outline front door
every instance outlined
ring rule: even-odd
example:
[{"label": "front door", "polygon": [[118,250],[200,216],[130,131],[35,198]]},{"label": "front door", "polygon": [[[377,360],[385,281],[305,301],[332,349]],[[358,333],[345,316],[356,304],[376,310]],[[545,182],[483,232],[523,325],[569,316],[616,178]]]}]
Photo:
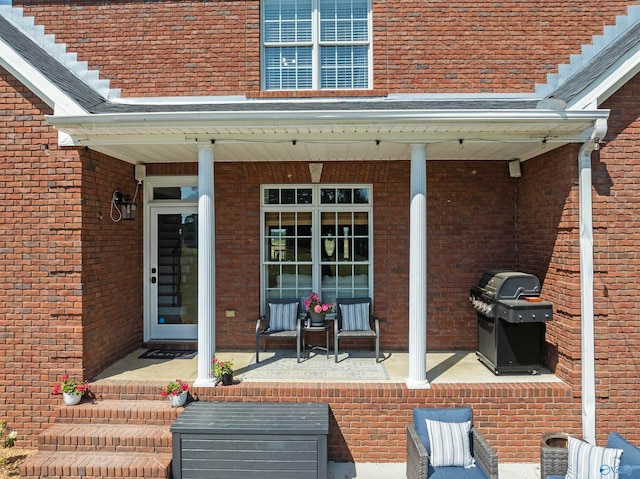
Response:
[{"label": "front door", "polygon": [[149,270],[146,276],[150,282],[149,291],[150,339],[166,339],[197,340],[198,299],[197,295],[198,275],[198,223],[197,206],[151,206],[150,211],[150,245]]}]

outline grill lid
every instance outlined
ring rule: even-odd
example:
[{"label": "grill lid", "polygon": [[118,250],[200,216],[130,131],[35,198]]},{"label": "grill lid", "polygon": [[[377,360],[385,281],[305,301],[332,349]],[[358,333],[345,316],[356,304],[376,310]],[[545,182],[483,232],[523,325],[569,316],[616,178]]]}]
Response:
[{"label": "grill lid", "polygon": [[482,293],[486,300],[490,300],[494,301],[504,299],[521,299],[525,297],[536,297],[540,295],[540,283],[537,277],[531,274],[520,272],[501,270],[496,269],[485,272],[477,285],[473,288],[478,292]]}]

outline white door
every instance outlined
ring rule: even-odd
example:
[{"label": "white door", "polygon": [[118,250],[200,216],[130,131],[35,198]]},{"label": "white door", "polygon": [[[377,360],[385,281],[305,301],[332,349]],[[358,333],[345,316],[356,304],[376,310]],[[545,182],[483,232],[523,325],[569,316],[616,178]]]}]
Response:
[{"label": "white door", "polygon": [[198,300],[197,296],[198,274],[198,223],[197,206],[152,206],[150,210],[150,241],[149,270],[145,276],[149,282],[149,309],[150,339],[164,339],[197,340]]}]

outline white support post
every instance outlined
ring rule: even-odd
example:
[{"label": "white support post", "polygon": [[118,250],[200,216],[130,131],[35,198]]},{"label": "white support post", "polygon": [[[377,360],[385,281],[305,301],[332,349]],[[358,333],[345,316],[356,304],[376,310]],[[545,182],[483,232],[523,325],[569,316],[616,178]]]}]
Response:
[{"label": "white support post", "polygon": [[411,189],[410,222],[409,291],[409,376],[406,380],[407,387],[413,389],[430,387],[426,377],[427,299],[427,220],[426,197],[426,145],[422,144],[411,145]]},{"label": "white support post", "polygon": [[215,378],[210,378],[210,367],[215,354],[215,233],[214,180],[214,157],[212,144],[203,144],[198,147],[198,187],[199,191],[198,214],[198,375],[194,386],[214,386],[216,382]]}]

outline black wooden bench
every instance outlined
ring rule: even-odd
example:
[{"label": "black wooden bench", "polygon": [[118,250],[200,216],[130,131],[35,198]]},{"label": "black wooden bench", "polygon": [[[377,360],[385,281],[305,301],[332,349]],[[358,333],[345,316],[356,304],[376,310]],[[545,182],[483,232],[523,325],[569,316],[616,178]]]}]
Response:
[{"label": "black wooden bench", "polygon": [[247,479],[251,478],[268,479],[293,479],[308,478],[327,479],[328,403],[247,403],[197,402],[189,405],[171,427],[173,446],[173,463],[172,470],[174,479]]}]

